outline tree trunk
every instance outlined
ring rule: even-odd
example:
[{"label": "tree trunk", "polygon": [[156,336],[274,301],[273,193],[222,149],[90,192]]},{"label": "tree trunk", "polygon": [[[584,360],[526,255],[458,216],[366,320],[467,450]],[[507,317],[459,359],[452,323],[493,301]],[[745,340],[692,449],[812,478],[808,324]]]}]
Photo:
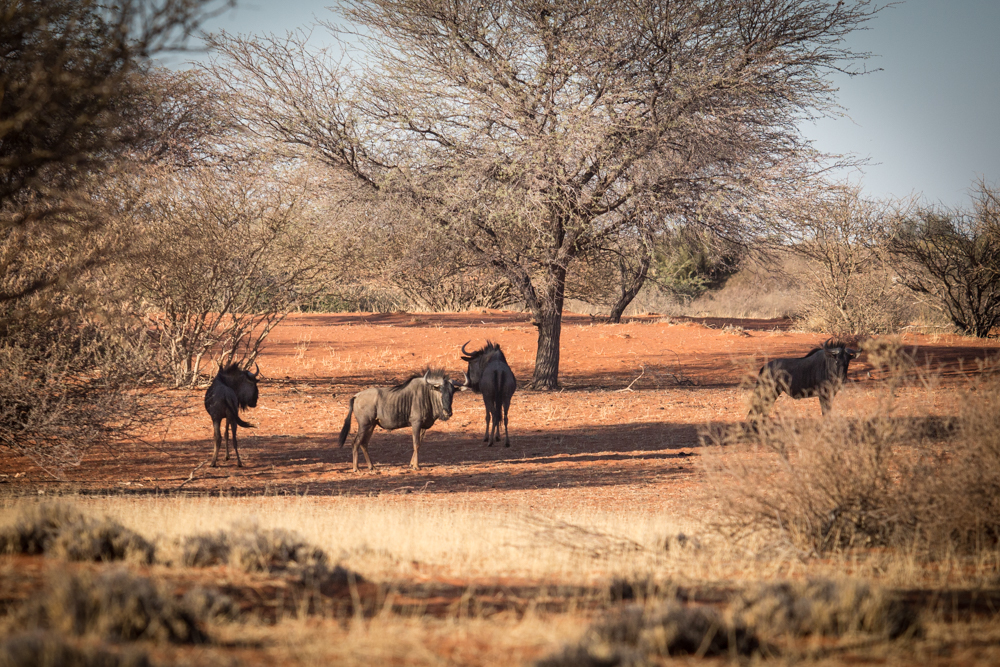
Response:
[{"label": "tree trunk", "polygon": [[639,272],[629,284],[626,284],[628,278],[624,269],[622,272],[622,281],[621,294],[618,300],[613,306],[609,315],[609,319],[611,323],[620,323],[624,311],[639,292],[644,284],[651,262],[651,258],[648,254],[643,256],[640,261]]},{"label": "tree trunk", "polygon": [[559,388],[558,379],[560,348],[562,308],[553,308],[543,307],[542,315],[536,323],[538,330],[538,339],[535,365],[531,388],[539,390],[554,390]]},{"label": "tree trunk", "polygon": [[561,323],[564,301],[566,269],[561,267],[556,267],[550,271],[551,287],[543,292],[539,309],[535,314],[535,324],[538,329],[538,338],[535,365],[531,388],[538,390],[554,390],[559,388],[558,380],[560,349]]}]

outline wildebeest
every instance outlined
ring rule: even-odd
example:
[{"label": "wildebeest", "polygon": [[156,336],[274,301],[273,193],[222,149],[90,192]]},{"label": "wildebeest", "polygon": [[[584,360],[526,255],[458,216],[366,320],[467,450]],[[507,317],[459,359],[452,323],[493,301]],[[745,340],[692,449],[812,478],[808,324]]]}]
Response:
[{"label": "wildebeest", "polygon": [[376,425],[388,431],[410,425],[413,436],[413,452],[410,463],[410,468],[419,469],[418,452],[425,432],[438,420],[447,421],[452,415],[452,398],[455,390],[465,391],[467,382],[460,385],[453,384],[441,370],[428,370],[422,375],[416,375],[394,387],[387,388],[377,387],[363,390],[350,399],[348,413],[338,439],[338,446],[343,446],[350,431],[352,413],[356,413],[358,432],[353,442],[353,471],[358,472],[358,448],[362,450],[370,471],[374,468],[368,452],[368,444]]},{"label": "wildebeest", "polygon": [[782,391],[795,399],[818,396],[823,416],[829,412],[832,399],[846,380],[850,361],[857,356],[857,351],[840,342],[830,339],[801,358],[772,360],[765,364],[759,372],[752,400],[749,418],[766,416]]},{"label": "wildebeest", "polygon": [[242,467],[237,444],[237,426],[253,429],[253,425],[240,419],[239,411],[248,408],[253,408],[257,406],[259,365],[253,373],[248,370],[240,369],[238,363],[232,363],[225,367],[220,366],[219,371],[206,392],[204,402],[206,410],[213,420],[214,434],[214,452],[210,466],[216,467],[221,440],[220,425],[222,420],[226,419],[226,460],[229,460],[229,432],[232,431],[233,448],[236,454],[237,466]]},{"label": "wildebeest", "polygon": [[505,435],[504,447],[510,447],[508,428],[508,411],[511,400],[516,388],[516,380],[499,345],[487,340],[486,345],[481,349],[471,352],[466,351],[467,342],[462,347],[462,360],[468,362],[467,375],[470,389],[481,392],[486,410],[486,430],[484,440],[490,447],[499,437],[499,426],[502,412]]}]

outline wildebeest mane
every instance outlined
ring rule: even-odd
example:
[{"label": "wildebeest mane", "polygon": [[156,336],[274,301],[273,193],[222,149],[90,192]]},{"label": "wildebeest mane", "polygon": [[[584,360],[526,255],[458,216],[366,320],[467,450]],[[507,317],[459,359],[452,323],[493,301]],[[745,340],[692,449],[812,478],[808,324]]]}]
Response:
[{"label": "wildebeest mane", "polygon": [[808,357],[817,352],[829,349],[840,348],[846,349],[849,347],[848,343],[840,340],[829,339],[823,343],[823,344],[812,349],[802,357],[803,359]]},{"label": "wildebeest mane", "polygon": [[443,382],[445,375],[444,370],[440,369],[425,369],[424,372],[415,374],[410,377],[399,384],[389,388],[389,392],[397,392],[402,390],[408,386],[412,381],[423,378],[426,373],[428,379],[439,379]]},{"label": "wildebeest mane", "polygon": [[479,358],[492,353],[497,353],[506,361],[502,351],[500,345],[488,340],[487,339],[485,346],[478,350],[473,351],[461,357],[463,361],[471,362]]}]

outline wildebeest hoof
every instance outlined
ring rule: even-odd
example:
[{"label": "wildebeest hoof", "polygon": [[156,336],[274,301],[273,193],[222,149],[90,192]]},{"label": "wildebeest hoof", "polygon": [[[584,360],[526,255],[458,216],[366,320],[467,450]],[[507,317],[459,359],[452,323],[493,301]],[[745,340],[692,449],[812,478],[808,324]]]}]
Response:
[{"label": "wildebeest hoof", "polygon": [[504,445],[505,448],[509,448],[510,446],[509,440],[508,442],[505,442]]}]

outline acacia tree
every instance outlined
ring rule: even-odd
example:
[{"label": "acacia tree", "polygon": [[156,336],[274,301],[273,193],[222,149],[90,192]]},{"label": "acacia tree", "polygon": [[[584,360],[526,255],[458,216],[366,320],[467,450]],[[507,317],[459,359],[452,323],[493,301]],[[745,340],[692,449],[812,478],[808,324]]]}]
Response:
[{"label": "acacia tree", "polygon": [[[35,252],[35,239],[55,237],[68,244],[83,240],[101,229],[109,217],[77,189],[81,181],[102,173],[125,152],[148,140],[148,125],[130,122],[141,103],[142,76],[154,54],[183,48],[187,39],[209,15],[232,4],[232,0],[52,0],[48,2],[0,1],[0,233],[0,269],[7,274],[18,270],[18,255]],[[69,280],[107,259],[113,252],[102,243],[80,244],[78,251],[61,263],[26,279],[7,281],[0,288],[0,303],[17,300]]]},{"label": "acacia tree", "polygon": [[139,115],[142,81],[152,54],[183,47],[188,37],[209,14],[232,3],[223,0],[0,0],[0,446],[20,452],[48,471],[74,464],[87,446],[117,441],[133,433],[133,426],[146,426],[151,415],[140,403],[135,390],[148,365],[145,346],[114,305],[95,292],[96,269],[122,252],[121,237],[110,228],[125,203],[108,198],[107,185],[125,156],[149,139],[147,124],[131,122]]},{"label": "acacia tree", "polygon": [[807,259],[807,291],[809,295],[809,315],[815,324],[835,336],[896,333],[903,324],[906,310],[905,291],[897,282],[888,240],[889,233],[896,221],[907,216],[911,202],[868,199],[859,187],[845,184],[825,188],[802,200],[796,222],[796,242],[788,248],[794,253]]},{"label": "acacia tree", "polygon": [[972,211],[940,211],[925,209],[903,221],[898,228],[892,242],[892,249],[897,260],[897,269],[904,284],[916,293],[927,297],[930,305],[946,315],[960,331],[978,337],[988,337],[1000,323],[1000,191],[981,180],[974,186]]},{"label": "acacia tree", "polygon": [[590,304],[604,306],[609,309],[608,320],[614,323],[619,323],[624,312],[640,291],[645,283],[653,258],[653,241],[640,227],[633,235],[622,234],[590,247],[578,257],[567,277],[566,295],[570,298],[575,298]]},{"label": "acacia tree", "polygon": [[342,0],[335,8],[350,23],[346,29],[325,24],[344,41],[340,59],[308,50],[305,37],[241,38],[224,36],[215,44],[223,55],[213,72],[242,99],[235,111],[250,128],[351,174],[381,196],[400,198],[509,279],[533,314],[539,337],[532,386],[551,389],[558,385],[559,346],[567,270],[584,251],[620,234],[632,218],[620,212],[659,205],[675,210],[680,202],[708,202],[722,214],[701,221],[724,226],[729,237],[744,237],[763,219],[739,211],[739,205],[781,188],[799,160],[811,156],[795,122],[834,101],[826,72],[851,68],[859,57],[844,46],[843,38],[879,11],[871,1],[660,0]]}]

